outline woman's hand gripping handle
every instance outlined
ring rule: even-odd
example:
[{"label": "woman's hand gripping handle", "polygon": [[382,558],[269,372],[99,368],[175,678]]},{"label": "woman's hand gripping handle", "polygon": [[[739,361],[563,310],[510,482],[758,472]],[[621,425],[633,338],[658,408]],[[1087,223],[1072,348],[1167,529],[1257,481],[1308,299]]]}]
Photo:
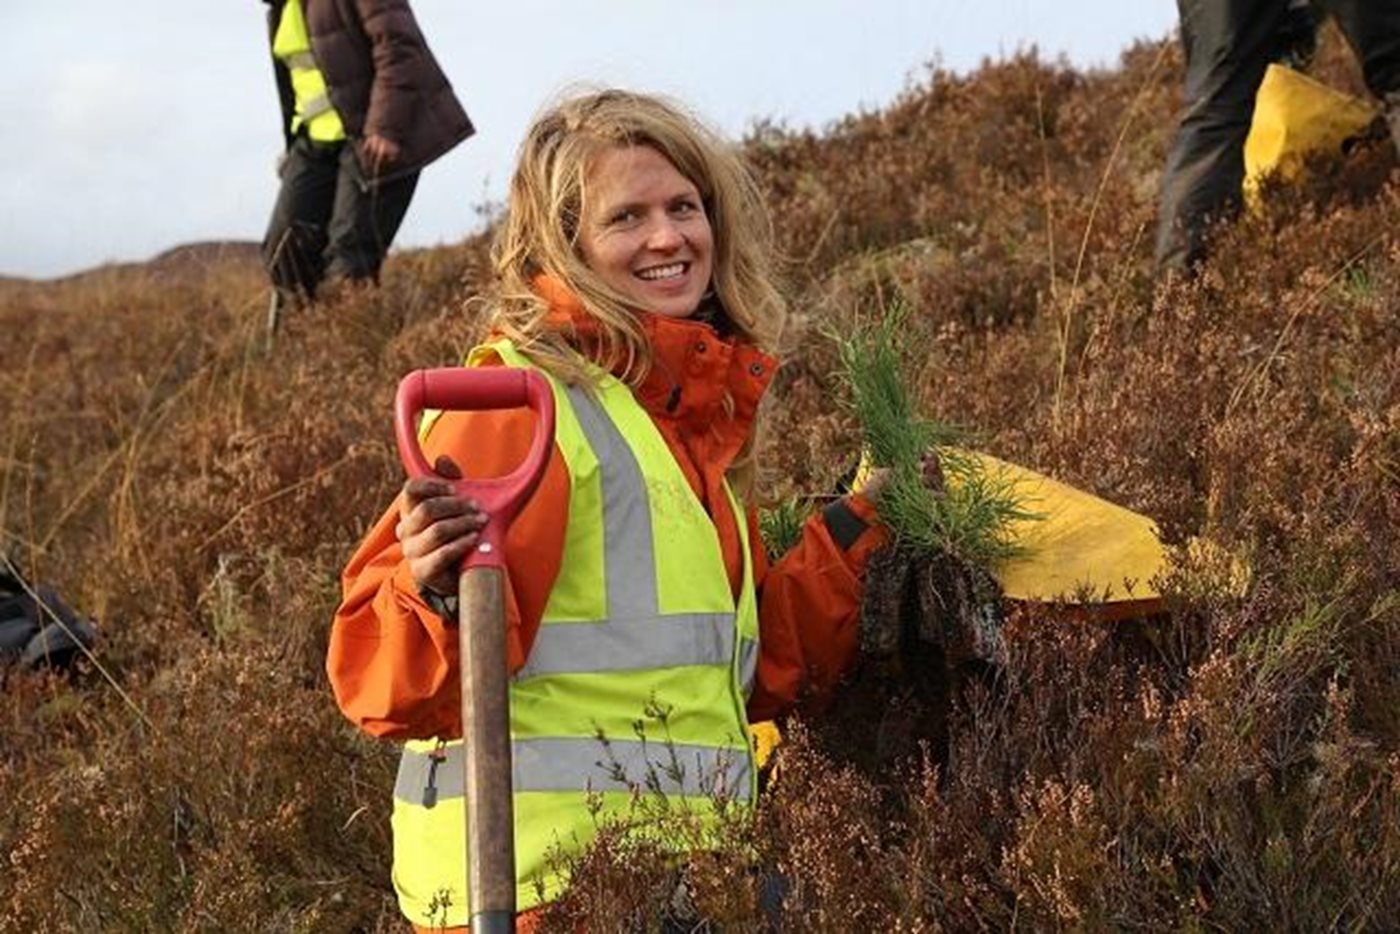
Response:
[{"label": "woman's hand gripping handle", "polygon": [[[554,399],[547,380],[535,371],[502,367],[484,368],[458,367],[415,371],[400,381],[395,404],[395,432],[399,453],[409,477],[403,486],[397,535],[417,586],[445,597],[457,594],[457,577],[470,567],[504,567],[503,540],[512,520],[536,488],[547,465],[554,432]],[[503,478],[465,479],[459,466],[445,455],[429,466],[417,439],[418,415],[426,409],[455,410],[489,410],[528,407],[538,415],[530,450],[522,463]]]}]

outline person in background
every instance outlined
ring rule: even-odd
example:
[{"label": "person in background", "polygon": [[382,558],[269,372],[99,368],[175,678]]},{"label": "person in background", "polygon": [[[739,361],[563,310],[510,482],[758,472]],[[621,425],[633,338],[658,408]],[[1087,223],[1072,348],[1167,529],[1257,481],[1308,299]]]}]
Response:
[{"label": "person in background", "polygon": [[298,294],[311,300],[324,279],[376,282],[381,264],[409,206],[421,169],[473,134],[473,126],[425,42],[407,0],[267,0],[269,32],[286,148],[279,169],[281,184],[261,250],[274,287],[274,309],[283,295]]},{"label": "person in background", "polygon": [[1252,120],[1255,97],[1270,61],[1302,62],[1310,56],[1316,22],[1313,7],[1333,16],[1359,58],[1366,85],[1384,104],[1392,138],[1400,145],[1400,0],[1241,0],[1177,0],[1186,62],[1185,110],[1165,167],[1155,253],[1158,269],[1190,269],[1206,256],[1206,237],[1213,222],[1235,217],[1240,209],[1244,163],[1243,150]]},{"label": "person in background", "polygon": [[[889,538],[874,511],[885,476],[809,517],[798,545],[769,566],[752,506],[760,401],[773,377],[787,306],[773,280],[768,214],[738,153],[680,108],[655,97],[610,89],[567,99],[537,119],[525,137],[493,250],[492,336],[468,356],[468,365],[529,367],[549,376],[557,410],[555,443],[540,486],[506,532],[506,619],[511,688],[518,905],[525,912],[558,897],[567,883],[549,850],[581,851],[605,818],[626,818],[637,794],[712,821],[716,797],[751,807],[758,789],[749,726],[832,687],[854,657],[866,559]],[[462,756],[457,639],[457,566],[491,518],[437,477],[410,479],[349,560],[329,641],[327,672],[345,716],[374,736],[406,740],[394,793],[394,881],[402,912],[419,928],[460,927],[470,917],[464,887]],[[425,432],[423,453],[441,476],[499,477],[522,461],[535,430],[533,413],[519,410],[442,413]]]}]

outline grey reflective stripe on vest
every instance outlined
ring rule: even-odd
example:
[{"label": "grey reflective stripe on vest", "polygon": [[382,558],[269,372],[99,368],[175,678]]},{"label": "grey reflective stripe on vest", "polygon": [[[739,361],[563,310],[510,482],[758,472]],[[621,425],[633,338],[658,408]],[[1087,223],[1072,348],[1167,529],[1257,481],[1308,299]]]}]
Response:
[{"label": "grey reflective stripe on vest", "polygon": [[[749,801],[751,788],[750,759],[745,750],[673,743],[612,740],[605,742],[597,738],[537,738],[512,742],[513,791],[518,792],[637,791],[686,796],[725,796],[733,800]],[[463,795],[464,755],[460,742],[443,747],[442,757],[436,764],[432,754],[404,748],[395,785],[395,796],[409,804],[422,806]]]},{"label": "grey reflective stripe on vest", "polygon": [[598,403],[580,386],[566,389],[581,429],[600,464],[607,619],[595,621],[546,623],[540,627],[518,679],[560,674],[638,670],[695,665],[728,665],[734,660],[735,616],[733,612],[661,615],[659,609],[651,512],[643,473],[624,437]]},{"label": "grey reflective stripe on vest", "polygon": [[303,69],[316,69],[319,67],[312,53],[308,51],[300,51],[289,54],[283,57],[283,62],[288,68]]},{"label": "grey reflective stripe on vest", "polygon": [[759,654],[759,643],[755,640],[745,637],[740,639],[740,646],[739,675],[741,688],[746,699],[751,696],[756,675],[756,670]]},{"label": "grey reflective stripe on vest", "polygon": [[645,619],[571,623],[551,623],[540,627],[526,663],[517,676],[522,679],[548,674],[628,671],[696,665],[728,665],[734,656],[734,614],[676,614]]},{"label": "grey reflective stripe on vest", "polygon": [[641,468],[624,437],[594,399],[579,386],[570,386],[567,390],[581,428],[601,467],[602,505],[604,524],[604,551],[607,594],[607,619],[612,620],[654,619],[659,613],[649,497]]},{"label": "grey reflective stripe on vest", "polygon": [[322,114],[333,110],[333,106],[327,94],[321,94],[304,102],[300,106],[298,111],[303,120],[308,121]]}]

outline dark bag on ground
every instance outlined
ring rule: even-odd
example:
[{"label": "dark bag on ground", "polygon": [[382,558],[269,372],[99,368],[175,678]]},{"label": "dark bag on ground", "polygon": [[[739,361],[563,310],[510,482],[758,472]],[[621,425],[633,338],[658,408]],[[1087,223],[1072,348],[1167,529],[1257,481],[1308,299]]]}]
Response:
[{"label": "dark bag on ground", "polygon": [[44,585],[32,586],[20,576],[11,561],[0,556],[0,665],[16,662],[28,667],[48,666],[57,669],[68,668],[85,647],[91,647],[97,636],[95,624],[77,613],[50,587]]}]

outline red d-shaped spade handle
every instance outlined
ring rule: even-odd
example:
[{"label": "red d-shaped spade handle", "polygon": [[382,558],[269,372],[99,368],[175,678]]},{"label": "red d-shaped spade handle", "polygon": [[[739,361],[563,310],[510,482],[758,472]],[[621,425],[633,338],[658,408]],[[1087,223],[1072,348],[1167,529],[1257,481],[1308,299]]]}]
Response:
[{"label": "red d-shaped spade handle", "polygon": [[537,414],[535,432],[528,454],[520,465],[504,477],[481,479],[439,478],[451,484],[455,493],[474,500],[489,517],[476,548],[463,560],[462,571],[475,567],[504,567],[503,540],[512,520],[537,487],[547,465],[554,434],[554,399],[547,379],[537,371],[500,367],[479,368],[454,367],[414,371],[401,379],[395,402],[395,433],[400,458],[410,477],[438,476],[423,454],[417,438],[418,414],[427,408],[454,411],[488,410],[527,407]]}]

